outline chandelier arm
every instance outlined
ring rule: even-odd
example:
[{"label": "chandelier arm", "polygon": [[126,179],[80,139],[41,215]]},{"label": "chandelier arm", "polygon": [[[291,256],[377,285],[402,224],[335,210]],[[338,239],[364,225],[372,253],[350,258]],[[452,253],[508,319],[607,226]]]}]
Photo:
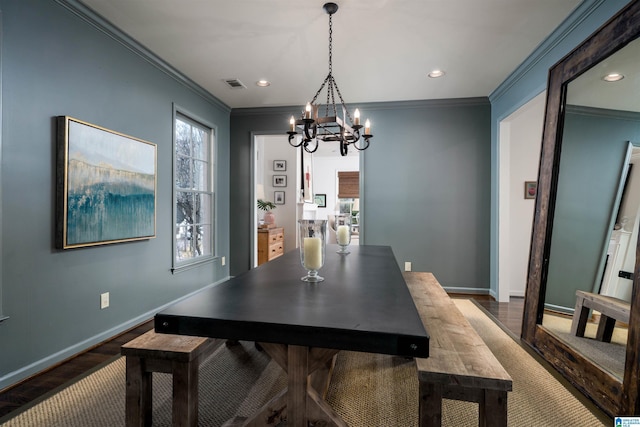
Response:
[{"label": "chandelier arm", "polygon": [[288,141],[290,145],[297,148],[298,147],[300,147],[303,142],[303,139],[301,139],[299,143],[296,144],[292,142],[296,135],[298,135],[297,132],[289,132],[289,134]]},{"label": "chandelier arm", "polygon": [[370,142],[370,137],[364,136],[363,138],[366,144],[367,145],[361,146],[363,147],[358,147],[358,144],[354,143],[353,145],[358,151],[362,151],[366,150],[369,146]]},{"label": "chandelier arm", "polygon": [[309,148],[309,142],[311,141],[305,141],[305,143],[303,145],[303,149],[307,152],[311,154],[315,152],[318,148],[319,144],[319,141],[316,139],[314,139],[315,143],[315,147],[312,149]]},{"label": "chandelier arm", "polygon": [[[308,142],[314,139],[316,139],[317,131],[317,126],[314,124],[305,121],[304,129],[305,141]],[[310,135],[309,131],[310,127],[312,129],[312,133]]]},{"label": "chandelier arm", "polygon": [[342,141],[340,143],[340,152],[341,156],[346,156],[348,152],[348,144]]}]

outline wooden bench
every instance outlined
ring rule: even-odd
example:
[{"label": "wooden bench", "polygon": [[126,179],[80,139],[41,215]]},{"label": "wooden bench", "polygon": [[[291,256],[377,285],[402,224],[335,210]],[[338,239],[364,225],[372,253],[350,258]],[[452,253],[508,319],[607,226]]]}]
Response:
[{"label": "wooden bench", "polygon": [[592,309],[601,313],[595,339],[610,343],[614,329],[616,320],[626,323],[629,323],[630,309],[630,303],[626,301],[613,297],[578,290],[576,293],[576,303],[571,328],[571,334],[580,337],[584,337],[586,326],[589,316],[589,311]]},{"label": "wooden bench", "polygon": [[121,354],[126,357],[126,400],[125,407],[127,427],[152,426],[152,372],[172,373],[173,379],[172,421],[174,426],[194,427],[198,425],[198,373],[200,362],[214,350],[222,341],[207,338],[165,334],[157,334],[152,330],[121,346]]},{"label": "wooden bench", "polygon": [[443,398],[479,403],[479,425],[488,427],[495,426],[507,427],[507,393],[512,390],[512,379],[431,273],[405,272],[404,276],[426,330],[430,336],[430,354],[428,358],[416,358],[419,383],[419,426],[424,427],[441,426]]}]

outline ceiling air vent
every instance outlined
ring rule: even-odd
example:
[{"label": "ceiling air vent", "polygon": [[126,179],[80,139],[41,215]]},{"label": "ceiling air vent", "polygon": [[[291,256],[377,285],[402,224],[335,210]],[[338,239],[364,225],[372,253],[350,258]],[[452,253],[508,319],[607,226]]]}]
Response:
[{"label": "ceiling air vent", "polygon": [[225,83],[232,89],[239,89],[246,88],[246,87],[240,80],[236,79],[224,79]]}]

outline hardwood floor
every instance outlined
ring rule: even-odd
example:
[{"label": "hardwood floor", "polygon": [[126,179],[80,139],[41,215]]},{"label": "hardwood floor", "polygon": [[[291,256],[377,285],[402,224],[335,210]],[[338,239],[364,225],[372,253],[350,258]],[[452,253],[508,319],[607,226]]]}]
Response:
[{"label": "hardwood floor", "polygon": [[137,326],[74,357],[57,365],[46,371],[35,375],[9,388],[0,391],[0,423],[3,417],[59,387],[90,370],[94,369],[111,360],[120,353],[120,346],[153,328],[153,322],[149,321]]},{"label": "hardwood floor", "polygon": [[[46,371],[23,381],[16,385],[4,390],[0,390],[0,423],[4,417],[50,392],[79,376],[99,367],[119,355],[121,345],[144,333],[152,328],[152,319],[142,324],[113,338]],[[522,313],[524,305],[524,298],[512,298],[509,303],[499,303],[493,300],[488,296],[464,295],[450,295],[454,298],[473,298],[483,307],[519,337],[522,320]]]},{"label": "hardwood floor", "polygon": [[508,303],[504,302],[498,302],[487,296],[488,297],[473,297],[477,302],[496,318],[510,331],[518,337],[521,335],[522,320],[524,307],[524,298],[512,297]]}]

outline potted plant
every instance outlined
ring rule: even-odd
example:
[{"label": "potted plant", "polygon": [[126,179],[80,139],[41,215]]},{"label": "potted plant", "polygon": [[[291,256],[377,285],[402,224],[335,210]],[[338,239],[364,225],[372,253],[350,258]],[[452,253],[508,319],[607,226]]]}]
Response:
[{"label": "potted plant", "polygon": [[259,209],[264,211],[264,220],[265,224],[275,224],[275,217],[271,210],[276,208],[276,206],[273,202],[265,200],[259,199],[257,201],[257,205]]}]

